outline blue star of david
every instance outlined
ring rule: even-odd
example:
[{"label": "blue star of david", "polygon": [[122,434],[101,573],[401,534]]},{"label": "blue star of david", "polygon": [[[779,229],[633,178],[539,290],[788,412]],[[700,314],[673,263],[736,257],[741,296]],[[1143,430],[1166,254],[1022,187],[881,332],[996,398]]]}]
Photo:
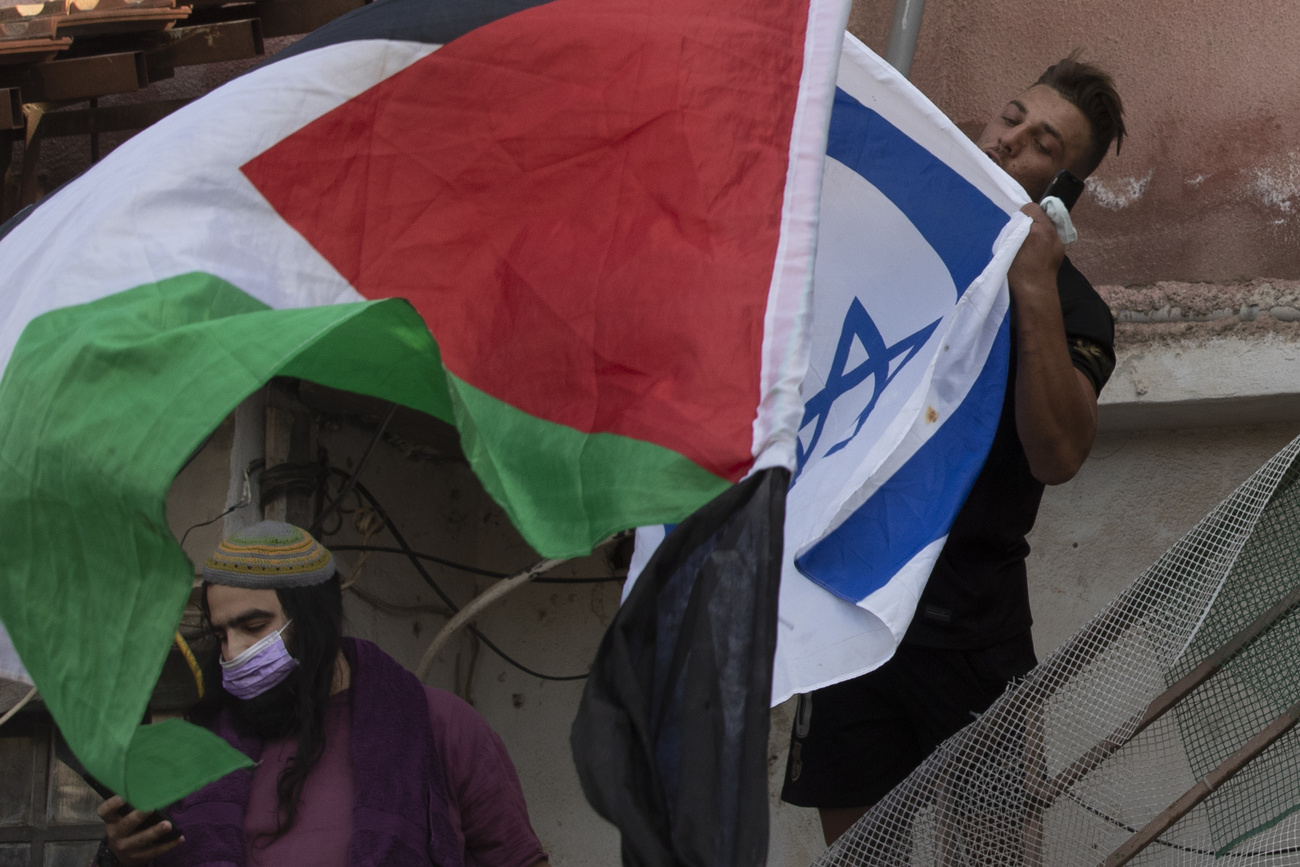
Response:
[{"label": "blue star of david", "polygon": [[[926,343],[942,320],[938,319],[916,332],[887,347],[882,336],[860,301],[854,297],[845,318],[830,370],[823,389],[806,401],[804,416],[800,426],[801,431],[815,422],[815,428],[805,450],[801,440],[797,442],[797,476],[818,444],[831,409],[839,398],[862,383],[870,376],[874,378],[871,397],[856,419],[856,425],[850,434],[826,451],[827,457],[844,448],[860,431],[887,386]],[[850,351],[855,337],[867,351],[867,359],[851,370],[846,370]],[[901,356],[905,357],[891,372],[892,362]]]}]

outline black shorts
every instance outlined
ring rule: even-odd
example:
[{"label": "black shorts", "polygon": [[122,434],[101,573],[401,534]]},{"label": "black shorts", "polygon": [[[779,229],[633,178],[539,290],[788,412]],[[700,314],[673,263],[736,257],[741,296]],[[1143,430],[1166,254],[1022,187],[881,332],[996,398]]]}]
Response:
[{"label": "black shorts", "polygon": [[915,769],[944,741],[986,710],[1002,694],[1011,680],[1022,677],[1037,664],[1031,636],[1027,631],[1016,638],[979,650],[944,650],[902,643],[892,659],[880,668],[861,677],[800,696],[781,799],[796,806],[827,808],[869,807],[875,804]]}]

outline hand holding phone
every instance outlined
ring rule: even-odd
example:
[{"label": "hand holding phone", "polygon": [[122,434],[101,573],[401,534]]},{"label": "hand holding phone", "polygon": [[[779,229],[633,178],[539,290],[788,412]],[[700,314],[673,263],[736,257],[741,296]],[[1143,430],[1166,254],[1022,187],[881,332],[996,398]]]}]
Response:
[{"label": "hand holding phone", "polygon": [[147,864],[155,858],[180,844],[183,840],[178,829],[158,811],[147,813],[134,810],[119,796],[115,795],[102,803],[96,812],[105,823],[105,836],[96,863],[118,864],[128,867]]}]

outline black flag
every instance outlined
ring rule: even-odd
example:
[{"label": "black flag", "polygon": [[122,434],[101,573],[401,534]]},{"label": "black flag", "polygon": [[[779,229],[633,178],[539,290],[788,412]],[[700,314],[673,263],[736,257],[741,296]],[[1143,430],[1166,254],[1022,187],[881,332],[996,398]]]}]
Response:
[{"label": "black flag", "polygon": [[788,470],[775,467],[758,473],[725,492],[674,528],[656,551],[602,641],[570,737],[584,793],[597,811],[621,829],[625,867],[759,867],[766,862],[768,835],[767,744]]}]

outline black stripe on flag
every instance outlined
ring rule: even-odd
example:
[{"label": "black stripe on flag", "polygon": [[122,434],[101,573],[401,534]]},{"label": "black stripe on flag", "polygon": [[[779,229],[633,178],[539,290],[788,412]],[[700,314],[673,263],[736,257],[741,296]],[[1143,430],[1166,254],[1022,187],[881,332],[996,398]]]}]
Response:
[{"label": "black stripe on flag", "polygon": [[325,24],[269,59],[268,64],[312,50],[349,41],[372,39],[417,42],[442,45],[486,24],[520,11],[544,4],[552,0],[378,0]]},{"label": "black stripe on flag", "polygon": [[623,863],[629,867],[760,867],[766,862],[768,834],[768,730],[788,470],[772,467],[727,490],[675,528],[656,551],[602,640],[571,734],[571,744],[584,792],[595,809],[622,830]]}]

